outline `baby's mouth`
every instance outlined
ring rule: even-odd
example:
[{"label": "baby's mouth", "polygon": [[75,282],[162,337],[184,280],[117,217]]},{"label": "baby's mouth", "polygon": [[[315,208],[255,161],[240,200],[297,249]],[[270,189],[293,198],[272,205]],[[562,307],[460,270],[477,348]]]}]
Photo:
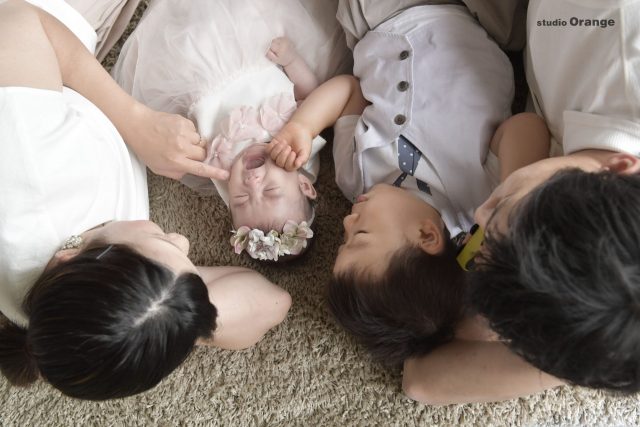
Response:
[{"label": "baby's mouth", "polygon": [[246,170],[256,169],[262,166],[266,163],[267,157],[267,153],[263,144],[256,144],[247,149],[244,153],[242,157],[243,164]]},{"label": "baby's mouth", "polygon": [[250,170],[258,168],[264,165],[267,158],[263,155],[253,154],[251,155],[246,155],[243,159],[244,165],[246,170]]}]

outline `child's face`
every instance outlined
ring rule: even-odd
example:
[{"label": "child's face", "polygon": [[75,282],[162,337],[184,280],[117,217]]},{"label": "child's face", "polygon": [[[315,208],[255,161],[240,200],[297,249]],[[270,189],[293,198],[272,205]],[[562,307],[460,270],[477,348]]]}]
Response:
[{"label": "child's face", "polygon": [[232,214],[233,224],[236,229],[242,226],[247,226],[251,228],[269,228],[280,231],[287,220],[293,220],[297,222],[308,220],[305,207],[307,203],[306,197],[314,199],[316,195],[315,190],[307,178],[295,171],[289,172],[277,166],[270,158],[266,150],[266,144],[253,144],[237,155],[231,167],[229,182],[229,206]]},{"label": "child's face", "polygon": [[334,274],[349,271],[365,272],[377,277],[386,271],[391,256],[402,248],[409,245],[425,247],[431,243],[436,244],[431,248],[438,254],[440,250],[435,247],[444,241],[444,224],[439,214],[433,207],[406,190],[385,184],[380,184],[375,186],[367,193],[358,197],[349,215],[343,219],[344,233],[344,243],[340,246],[333,270]]}]

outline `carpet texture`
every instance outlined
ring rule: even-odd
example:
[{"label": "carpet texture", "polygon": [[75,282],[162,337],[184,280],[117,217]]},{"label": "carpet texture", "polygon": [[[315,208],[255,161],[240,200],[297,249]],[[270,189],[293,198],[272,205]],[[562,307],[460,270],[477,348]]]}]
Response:
[{"label": "carpet texture", "polygon": [[[323,285],[329,277],[333,259],[342,233],[341,220],[350,207],[334,184],[330,149],[325,148],[322,154],[322,169],[317,187],[319,191],[316,225],[317,238],[308,255],[300,262],[282,267],[265,265],[232,254],[228,245],[230,225],[225,206],[216,198],[204,198],[176,182],[149,174],[151,217],[165,229],[184,233],[192,243],[191,258],[198,265],[240,265],[254,268],[292,294],[293,304],[287,319],[252,349],[236,352],[197,348],[184,364],[151,391],[129,398],[101,403],[85,402],[65,397],[42,381],[27,389],[11,387],[4,378],[0,378],[0,426],[49,425],[211,425],[234,426],[295,425],[313,426],[372,425],[394,426],[417,425],[521,425],[529,426],[610,425],[639,425],[638,396],[619,397],[575,387],[565,387],[530,397],[494,404],[455,405],[435,407],[418,404],[403,396],[401,389],[401,372],[374,364],[351,338],[338,328],[329,316],[323,302]],[[105,61],[107,68],[115,62],[122,40]],[[145,4],[138,10],[131,27],[136,23]]]}]

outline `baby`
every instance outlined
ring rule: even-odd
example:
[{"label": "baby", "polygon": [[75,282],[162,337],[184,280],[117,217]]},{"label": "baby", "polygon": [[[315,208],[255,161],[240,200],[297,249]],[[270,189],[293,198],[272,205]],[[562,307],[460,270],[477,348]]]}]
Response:
[{"label": "baby", "polygon": [[[463,6],[423,6],[412,8],[393,17],[367,33],[354,50],[354,76],[338,76],[328,81],[311,93],[269,147],[270,154],[277,164],[292,170],[302,165],[311,151],[310,141],[324,127],[334,124],[335,134],[333,149],[337,182],[343,193],[355,203],[350,214],[344,218],[345,240],[338,252],[328,293],[330,309],[342,325],[353,334],[379,359],[392,364],[400,363],[408,357],[424,354],[453,337],[464,315],[465,275],[455,258],[464,235],[472,226],[474,210],[487,198],[500,179],[499,173],[548,155],[548,148],[526,145],[524,140],[511,139],[509,143],[500,143],[521,126],[530,134],[547,134],[544,125],[536,116],[516,116],[497,128],[509,115],[513,91],[513,74],[509,61]],[[502,165],[489,149],[490,142]],[[506,155],[513,143],[519,144]]]},{"label": "baby", "polygon": [[226,115],[216,127],[219,131],[208,146],[208,155],[206,162],[218,168],[229,171],[229,180],[213,180],[219,195],[229,207],[234,228],[231,244],[238,255],[244,251],[256,259],[277,261],[280,257],[300,254],[307,247],[307,239],[314,237],[310,227],[314,218],[313,200],[318,196],[313,185],[319,168],[317,154],[326,142],[320,137],[314,138],[309,161],[298,171],[287,171],[277,166],[267,153],[268,142],[277,134],[296,109],[296,101],[301,100],[317,86],[317,80],[308,66],[298,54],[289,39],[281,37],[273,40],[266,56],[281,67],[294,85],[294,94],[289,91],[276,94],[266,99],[258,109],[248,105],[239,106]]},{"label": "baby", "polygon": [[[182,182],[202,192],[218,193],[230,209],[234,230],[231,243],[236,253],[246,252],[253,258],[273,261],[302,253],[313,234],[310,227],[314,217],[312,202],[317,196],[313,186],[320,166],[315,155],[326,142],[320,137],[314,138],[310,160],[298,171],[286,171],[276,166],[266,153],[267,144],[294,112],[297,100],[303,99],[318,83],[317,75],[325,79],[346,67],[347,62],[333,59],[345,57],[346,50],[337,23],[312,15],[307,4],[298,0],[268,0],[257,2],[246,0],[157,0],[151,4],[137,28],[127,41],[113,71],[115,79],[136,98],[155,109],[185,115],[195,122],[207,152],[209,164],[229,172],[229,180],[213,182],[187,175]],[[298,52],[289,39],[279,36],[285,33],[294,39]],[[162,36],[158,36],[157,27],[163,27]]]}]

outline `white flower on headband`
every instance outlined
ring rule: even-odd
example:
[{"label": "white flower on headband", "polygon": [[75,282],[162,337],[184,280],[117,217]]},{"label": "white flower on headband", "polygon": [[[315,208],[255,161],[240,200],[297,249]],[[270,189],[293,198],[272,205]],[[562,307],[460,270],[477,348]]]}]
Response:
[{"label": "white flower on headband", "polygon": [[313,238],[313,232],[305,220],[299,224],[289,219],[283,228],[282,234],[272,229],[265,235],[263,231],[258,229],[251,229],[245,225],[236,230],[232,231],[233,235],[230,240],[236,254],[240,254],[245,250],[253,259],[266,260],[272,260],[277,261],[279,256],[288,255],[299,255],[307,245],[307,239]]}]

